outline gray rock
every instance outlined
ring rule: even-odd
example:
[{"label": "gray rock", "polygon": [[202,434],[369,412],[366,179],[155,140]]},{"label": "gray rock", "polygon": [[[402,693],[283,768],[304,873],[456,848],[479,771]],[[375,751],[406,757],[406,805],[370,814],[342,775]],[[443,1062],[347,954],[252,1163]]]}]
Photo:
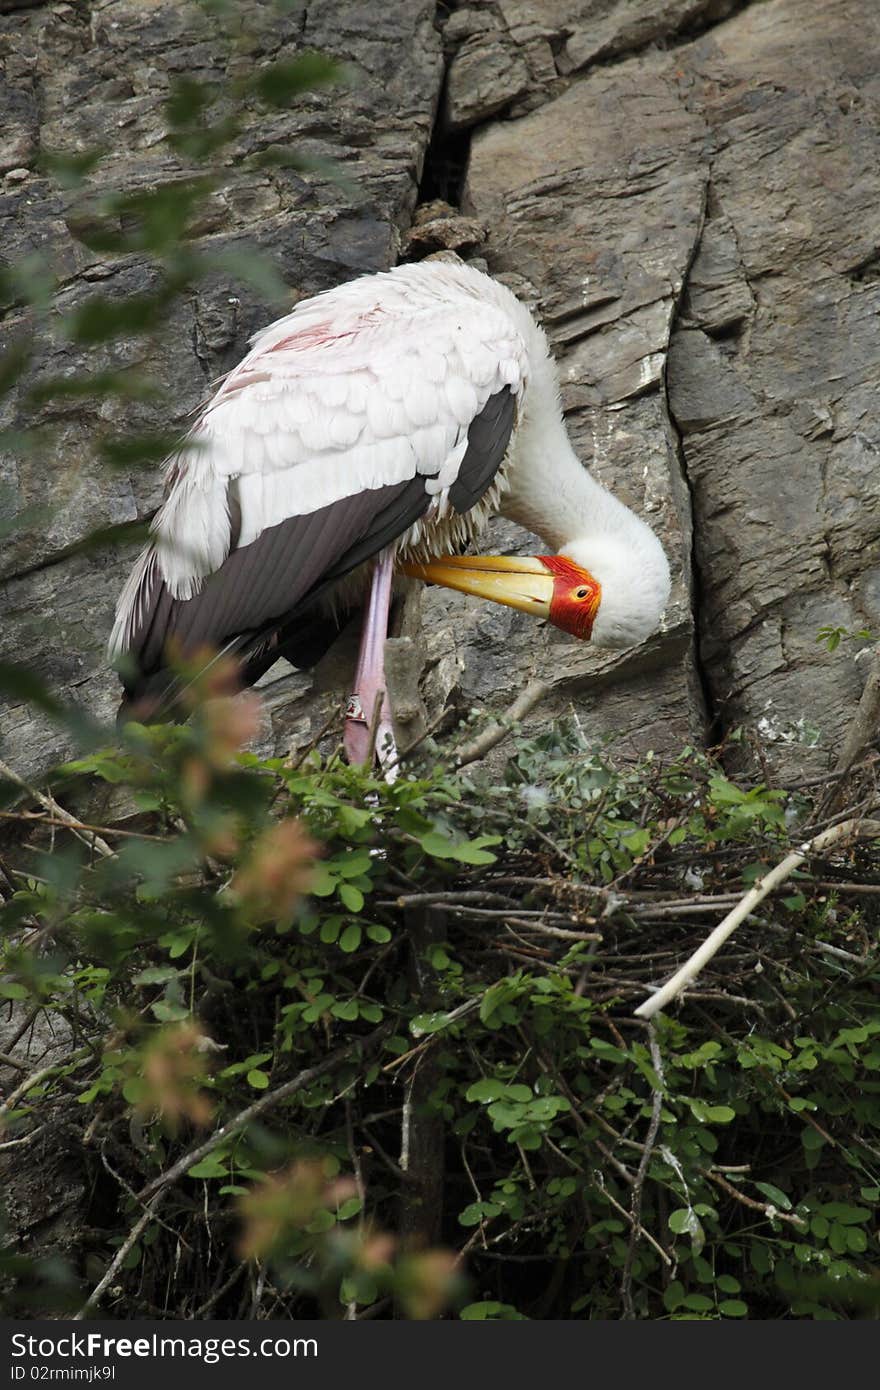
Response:
[{"label": "gray rock", "polygon": [[[620,102],[616,72],[599,72],[519,121],[495,124],[476,134],[465,191],[465,206],[492,228],[486,254],[491,268],[537,309],[556,353],[569,430],[586,466],[648,520],[663,537],[677,577],[664,637],[651,649],[622,658],[569,642],[550,629],[539,642],[516,619],[482,617],[475,651],[464,645],[463,690],[476,697],[481,693],[480,671],[508,667],[511,653],[486,645],[485,624],[501,623],[527,647],[538,667],[557,672],[558,698],[539,708],[531,722],[537,727],[555,713],[588,708],[590,736],[636,750],[633,729],[668,734],[670,744],[701,736],[705,716],[690,661],[689,499],[679,477],[676,450],[664,412],[660,379],[676,307],[703,220],[700,160],[704,129],[646,63],[638,62],[624,80],[627,102]],[[654,685],[662,669],[662,717],[646,716],[642,675],[650,669]],[[626,685],[629,715],[621,707],[621,683]]]},{"label": "gray rock", "polygon": [[[158,334],[95,349],[77,347],[50,326],[39,326],[34,359],[0,412],[0,429],[44,431],[30,451],[0,450],[0,515],[19,517],[0,554],[0,659],[28,661],[59,693],[110,720],[119,689],[103,655],[116,595],[132,560],[131,550],[64,559],[64,549],[94,527],[146,517],[161,497],[157,464],[114,471],[98,464],[96,451],[106,436],[182,432],[210,382],[241,358],[249,335],[298,299],[353,276],[393,265],[410,218],[444,72],[431,0],[385,0],[368,15],[359,0],[279,11],[257,2],[242,5],[243,29],[230,50],[212,18],[193,0],[115,0],[85,16],[78,6],[41,7],[0,19],[0,45],[8,57],[0,167],[24,168],[36,147],[74,153],[100,144],[108,152],[92,178],[96,190],[136,190],[185,172],[164,141],[169,81],[178,73],[212,81],[313,47],[347,61],[353,73],[350,87],[309,92],[285,111],[253,112],[229,154],[225,173],[196,232],[214,248],[241,254],[256,246],[276,265],[291,291],[287,302],[274,302],[245,285],[235,270],[215,273],[175,307]],[[154,285],[157,272],[136,255],[117,259],[87,248],[69,215],[70,197],[44,177],[29,172],[0,186],[0,243],[8,263],[39,253],[60,277],[57,307],[68,311],[96,293],[137,295]],[[0,711],[3,757],[23,773],[36,775],[68,751],[67,737],[21,705]],[[131,401],[96,395],[33,406],[28,392],[52,378],[122,366],[159,387],[157,398]],[[272,146],[327,159],[353,176],[348,184],[284,167],[261,168],[248,160]],[[13,307],[0,333],[6,344],[29,332],[29,316]]]},{"label": "gray rock", "polygon": [[502,38],[493,36],[487,40],[481,35],[466,41],[453,57],[449,67],[445,106],[445,122],[450,130],[459,130],[476,124],[508,106],[519,97],[524,96],[529,87],[529,71],[526,63],[515,45]]},{"label": "gray rock", "polygon": [[[678,666],[678,699],[698,724],[701,712],[690,691],[705,689],[717,729],[745,723],[776,772],[825,767],[834,756],[864,678],[845,644],[832,656],[814,638],[824,623],[857,628],[875,621],[878,548],[878,431],[870,403],[880,376],[880,336],[876,333],[878,214],[876,51],[880,17],[851,1],[820,12],[806,0],[774,0],[750,7],[669,55],[649,50],[573,79],[568,90],[522,120],[491,125],[476,134],[467,182],[465,206],[493,229],[484,253],[491,269],[532,294],[560,358],[565,404],[585,461],[627,488],[620,462],[653,461],[662,528],[671,549],[687,552],[692,519],[696,568],[691,597],[698,617],[699,661]],[[564,28],[589,19],[590,61],[711,21],[732,7],[499,2],[510,32],[532,20]],[[621,699],[600,692],[590,700],[596,727],[615,730],[623,724]],[[604,27],[627,16],[638,27],[618,28],[611,48]],[[685,613],[686,562],[678,612]]]},{"label": "gray rock", "polygon": [[[478,254],[542,316],[558,358],[567,420],[583,461],[660,530],[674,564],[677,583],[663,633],[638,651],[605,657],[513,613],[434,590],[422,593],[423,695],[429,722],[503,708],[533,675],[554,671],[554,692],[528,719],[532,730],[565,713],[624,752],[677,749],[684,741],[743,725],[749,736],[736,748],[775,775],[829,766],[866,677],[855,641],[830,654],[814,638],[826,623],[852,629],[880,625],[880,471],[878,298],[880,227],[878,13],[857,1],[769,0],[749,6],[710,0],[473,0],[446,23],[452,125],[482,122],[473,139],[461,212],[424,217],[412,251],[469,247],[482,227],[491,233]],[[64,547],[98,521],[143,518],[158,499],[156,468],[109,473],[94,462],[95,443],[111,432],[179,431],[211,380],[238,360],[248,335],[281,307],[219,272],[173,313],[161,335],[92,353],[44,331],[18,401],[4,407],[0,428],[48,430],[36,451],[0,457],[0,480],[23,525],[4,541],[0,656],[29,660],[66,695],[108,719],[117,694],[102,653],[114,597],[130,559],[120,552],[63,558]],[[418,179],[441,89],[440,42],[428,2],[295,6],[283,20],[255,3],[229,70],[240,72],[306,44],[345,56],[358,76],[350,91],[310,94],[293,108],[247,122],[198,233],[227,250],[257,245],[273,257],[295,298],[395,261],[411,224]],[[218,75],[227,61],[215,28],[195,3],[115,1],[84,22],[77,6],[31,7],[0,19],[13,145],[0,191],[0,236],[9,261],[40,252],[58,269],[64,309],[99,291],[137,293],[153,273],[135,257],[117,262],[77,239],[66,196],[34,168],[33,148],[110,147],[96,186],[138,188],[178,168],[165,146],[162,102],[172,72]],[[349,680],[357,634],[353,627],[313,674],[293,673],[281,663],[264,677],[264,751],[309,743],[337,708]],[[92,370],[122,363],[166,389],[166,400],[28,403],[28,388],[89,363]],[[67,751],[65,738],[19,706],[0,715],[5,758],[30,776]],[[263,149],[290,146],[349,168],[353,187],[247,161]],[[533,548],[535,541],[499,520],[486,548]],[[28,328],[22,310],[10,307],[3,328],[13,340]]]}]

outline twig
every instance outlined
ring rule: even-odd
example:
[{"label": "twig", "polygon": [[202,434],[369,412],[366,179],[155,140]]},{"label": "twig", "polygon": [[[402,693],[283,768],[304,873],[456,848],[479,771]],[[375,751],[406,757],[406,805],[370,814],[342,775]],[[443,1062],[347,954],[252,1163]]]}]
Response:
[{"label": "twig", "polygon": [[461,903],[507,903],[512,901],[504,895],[484,890],[470,890],[466,891],[455,891],[403,894],[393,899],[379,899],[375,906],[384,907],[396,907],[431,906],[439,904],[454,907]]},{"label": "twig", "polygon": [[25,1072],[27,1071],[27,1066],[19,1060],[4,1052],[0,1052],[0,1065],[8,1067]]},{"label": "twig", "polygon": [[543,922],[527,921],[518,916],[510,915],[508,921],[523,930],[563,940],[599,943],[604,939],[600,932],[584,932],[551,926]]},{"label": "twig", "polygon": [[28,822],[40,825],[60,827],[85,833],[97,832],[106,835],[152,841],[163,843],[167,842],[165,837],[144,832],[129,831],[119,828],[99,826],[73,819],[69,820],[43,813],[27,811],[0,811],[0,818]]},{"label": "twig", "polygon": [[734,931],[764,898],[804,863],[809,855],[821,852],[831,847],[860,838],[880,835],[880,821],[850,819],[834,826],[801,845],[799,849],[791,853],[750,890],[714,930],[685,964],[659,989],[635,1010],[635,1016],[649,1019],[671,1002],[699,973]]},{"label": "twig", "polygon": [[494,722],[469,743],[462,746],[454,756],[455,766],[460,768],[483,757],[509,735],[512,725],[522,720],[552,688],[550,683],[539,679],[530,682],[510,706],[504,716],[505,723]]},{"label": "twig", "polygon": [[449,708],[444,706],[429,723],[422,734],[398,751],[396,758],[389,761],[385,770],[390,773],[406,758],[425,742],[447,718],[450,712]]},{"label": "twig", "polygon": [[635,1311],[631,1290],[633,1262],[642,1229],[641,1214],[643,1188],[660,1125],[665,1081],[661,1054],[653,1025],[648,1029],[648,1040],[652,1063],[657,1076],[657,1083],[653,1088],[652,1112],[643,1150],[632,1189],[630,1206],[632,1227],[621,1282],[621,1297],[623,1305],[623,1320],[635,1320]]},{"label": "twig", "polygon": [[697,902],[678,904],[661,903],[647,904],[637,907],[620,906],[616,911],[620,911],[631,917],[643,920],[702,915],[739,902],[738,894],[719,895],[716,901]]},{"label": "twig", "polygon": [[[360,1203],[360,1213],[358,1227],[362,1232],[364,1218],[363,1213],[366,1200],[366,1193],[363,1178],[362,1167],[354,1136],[351,1101],[347,1097],[344,1102],[345,1118],[346,1140],[355,1180],[357,1193]],[[344,1316],[345,1320],[356,1320],[357,1314],[357,1300],[353,1298],[347,1302]]]},{"label": "twig", "polygon": [[340,704],[334,708],[330,715],[313,738],[300,752],[294,759],[290,751],[284,761],[284,768],[296,772],[302,765],[311,752],[315,749],[337,721],[341,721],[344,714],[344,706]]},{"label": "twig", "polygon": [[365,1122],[361,1121],[358,1126],[368,1140],[371,1147],[385,1165],[398,1181],[405,1182],[412,1182],[413,1178],[411,1173],[404,1171],[398,1164],[387,1152],[369,1128]]},{"label": "twig", "polygon": [[389,1034],[392,1025],[386,1023],[365,1037],[360,1038],[331,1054],[313,1067],[305,1069],[279,1087],[267,1092],[224,1124],[202,1143],[193,1147],[167,1170],[148,1183],[137,1195],[138,1201],[146,1201],[154,1195],[171,1186],[193,1166],[226,1139],[237,1133],[254,1119],[327,1074],[360,1050],[369,1048]]},{"label": "twig", "polygon": [[846,786],[848,776],[861,756],[877,736],[880,723],[880,643],[875,648],[872,665],[854,715],[848,727],[844,742],[834,770],[841,777],[830,785],[816,812],[817,820],[829,814],[838,806]]},{"label": "twig", "polygon": [[91,1058],[93,1054],[90,1048],[85,1048],[64,1061],[57,1061],[41,1068],[31,1074],[15,1088],[0,1106],[0,1118],[12,1110],[18,1101],[34,1087],[49,1076],[61,1069]]},{"label": "twig", "polygon": [[816,888],[840,892],[845,894],[872,895],[880,894],[880,883],[857,883],[841,880],[812,879],[810,884]]},{"label": "twig", "polygon": [[205,1318],[218,1301],[230,1290],[243,1273],[248,1271],[249,1267],[248,1262],[242,1262],[233,1271],[229,1278],[202,1304],[192,1313],[192,1320],[196,1321]]},{"label": "twig", "polygon": [[807,1224],[805,1220],[795,1214],[783,1213],[771,1204],[761,1202],[748,1196],[740,1191],[717,1172],[704,1168],[700,1168],[701,1173],[743,1206],[762,1212],[768,1219],[786,1222],[794,1226],[802,1232]]},{"label": "twig", "polygon": [[2,1043],[3,1050],[8,1053],[17,1045],[32,1026],[36,1020],[41,1010],[41,1006],[37,1006],[28,1012],[14,1033]]},{"label": "twig", "polygon": [[48,1122],[38,1126],[26,1135],[14,1140],[10,1140],[0,1144],[0,1152],[6,1151],[14,1148],[27,1146],[49,1127]]},{"label": "twig", "polygon": [[128,1237],[119,1248],[104,1275],[82,1306],[71,1320],[83,1320],[87,1313],[99,1300],[113,1279],[144,1230],[152,1219],[158,1207],[166,1194],[165,1190],[160,1190],[155,1195],[129,1233]]},{"label": "twig", "polygon": [[636,1237],[646,1239],[657,1252],[668,1267],[672,1268],[674,1261],[670,1255],[644,1226],[635,1227],[633,1216],[614,1196],[607,1187],[599,1174],[599,1186],[605,1198],[616,1211],[627,1221]]},{"label": "twig", "polygon": [[103,857],[115,857],[115,851],[98,835],[93,833],[88,835],[81,833],[77,819],[68,812],[52,797],[32,787],[4,762],[0,759],[0,773],[27,792],[29,796],[38,801],[42,806],[56,817],[90,848],[95,848]]}]

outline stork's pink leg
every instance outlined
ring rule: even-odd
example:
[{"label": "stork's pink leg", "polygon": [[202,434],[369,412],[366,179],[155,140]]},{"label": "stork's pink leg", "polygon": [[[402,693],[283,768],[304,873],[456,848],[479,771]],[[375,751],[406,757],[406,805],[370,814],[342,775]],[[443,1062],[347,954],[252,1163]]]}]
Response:
[{"label": "stork's pink leg", "polygon": [[394,562],[391,552],[385,550],[376,560],[355,675],[354,692],[350,698],[345,718],[344,745],[348,762],[353,765],[366,763],[370,753],[370,732],[375,716],[377,701],[381,701],[375,740],[375,753],[381,767],[396,763],[397,758],[384,667],[384,650],[388,627]]}]

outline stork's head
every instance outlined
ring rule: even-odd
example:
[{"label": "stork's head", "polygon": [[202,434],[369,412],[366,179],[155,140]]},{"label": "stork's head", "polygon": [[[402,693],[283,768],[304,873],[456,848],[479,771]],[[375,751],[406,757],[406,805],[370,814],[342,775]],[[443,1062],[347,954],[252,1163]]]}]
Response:
[{"label": "stork's head", "polygon": [[669,568],[663,549],[649,528],[641,523],[636,546],[631,535],[625,548],[618,537],[595,536],[566,545],[564,554],[533,556],[474,556],[442,557],[425,564],[404,564],[404,574],[509,606],[543,618],[572,635],[601,647],[624,648],[638,644],[657,630],[670,590]]},{"label": "stork's head", "polygon": [[594,536],[573,542],[566,547],[566,553],[575,568],[592,579],[600,592],[590,635],[594,644],[601,647],[626,648],[646,640],[657,628],[669,598],[671,584],[669,566],[663,548],[649,527],[634,518],[639,526],[631,527],[624,543],[619,536]]}]

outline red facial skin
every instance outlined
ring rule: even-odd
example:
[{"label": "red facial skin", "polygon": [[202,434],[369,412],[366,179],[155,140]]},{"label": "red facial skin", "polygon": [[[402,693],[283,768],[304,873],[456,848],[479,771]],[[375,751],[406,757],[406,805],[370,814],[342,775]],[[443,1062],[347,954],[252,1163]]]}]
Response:
[{"label": "red facial skin", "polygon": [[554,586],[550,609],[550,623],[582,640],[589,640],[601,599],[601,585],[587,572],[563,555],[541,556],[537,557],[554,576]]}]

